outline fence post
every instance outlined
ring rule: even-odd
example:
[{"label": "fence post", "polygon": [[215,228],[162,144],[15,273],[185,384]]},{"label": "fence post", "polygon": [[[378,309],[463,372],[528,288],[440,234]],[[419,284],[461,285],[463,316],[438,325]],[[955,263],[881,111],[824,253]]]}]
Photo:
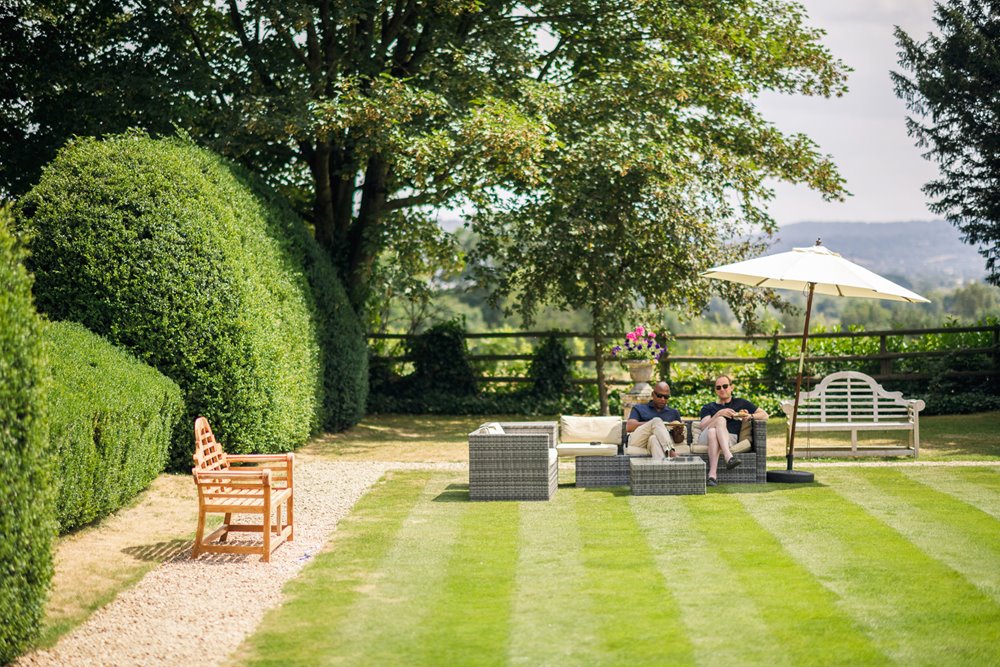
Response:
[{"label": "fence post", "polygon": [[[998,375],[1000,375],[1000,324],[993,325],[993,364],[994,372]],[[994,388],[994,392],[996,393],[1000,392],[1000,389],[997,388],[997,377],[993,376],[991,384]]]},{"label": "fence post", "polygon": [[[880,375],[887,376],[892,374],[892,366],[893,364],[892,359],[886,358],[882,358],[880,361]],[[880,334],[880,354],[885,356],[888,352],[887,345],[887,334]]]}]

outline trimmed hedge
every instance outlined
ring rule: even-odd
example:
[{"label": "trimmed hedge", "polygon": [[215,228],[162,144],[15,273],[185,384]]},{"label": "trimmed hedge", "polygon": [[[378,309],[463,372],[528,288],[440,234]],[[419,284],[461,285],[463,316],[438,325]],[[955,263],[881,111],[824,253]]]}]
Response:
[{"label": "trimmed hedge", "polygon": [[52,323],[46,330],[45,337],[49,343],[52,384],[47,398],[51,448],[56,456],[57,476],[57,516],[61,532],[66,532],[99,519],[122,507],[148,486],[165,467],[172,437],[182,432],[189,437],[180,388],[173,382],[126,351],[115,347],[81,325],[73,323]]},{"label": "trimmed hedge", "polygon": [[[184,392],[188,419],[204,414],[230,453],[285,451],[300,445],[320,427],[343,427],[359,420],[365,400],[367,363],[361,329],[326,258],[288,206],[244,170],[182,139],[153,140],[135,132],[103,139],[80,138],[67,145],[45,171],[39,184],[19,202],[18,223],[28,234],[38,307],[54,319],[77,321],[139,357],[178,383]],[[190,463],[192,436],[183,434],[172,447],[171,469],[185,469]]]},{"label": "trimmed hedge", "polygon": [[21,255],[7,226],[5,211],[0,210],[0,488],[2,492],[0,499],[0,665],[13,660],[36,634],[41,621],[46,592],[52,576],[51,541],[55,530],[51,486],[51,459],[47,447],[46,423],[43,408],[45,385],[44,348],[39,336],[42,325],[32,306],[30,291],[31,280],[20,262]]}]

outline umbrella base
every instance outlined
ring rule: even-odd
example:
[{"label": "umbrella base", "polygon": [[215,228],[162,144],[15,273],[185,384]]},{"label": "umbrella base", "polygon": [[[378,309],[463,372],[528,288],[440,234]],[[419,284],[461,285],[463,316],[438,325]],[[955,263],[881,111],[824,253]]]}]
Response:
[{"label": "umbrella base", "polygon": [[766,474],[767,483],[810,483],[814,482],[814,474],[810,472],[798,470],[769,470]]}]

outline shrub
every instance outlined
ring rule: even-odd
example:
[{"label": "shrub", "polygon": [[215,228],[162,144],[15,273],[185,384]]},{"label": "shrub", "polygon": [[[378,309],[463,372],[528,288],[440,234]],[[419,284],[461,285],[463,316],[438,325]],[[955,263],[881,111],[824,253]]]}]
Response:
[{"label": "shrub", "polygon": [[0,504],[0,665],[12,661],[35,635],[41,621],[46,591],[52,575],[51,542],[55,527],[51,488],[51,458],[47,449],[46,423],[43,408],[45,386],[44,349],[38,334],[42,326],[31,303],[29,276],[20,262],[21,255],[7,226],[4,212],[0,211],[0,368],[0,488],[3,494]]},{"label": "shrub", "polygon": [[191,437],[185,422],[180,387],[156,370],[76,323],[54,323],[45,330],[50,351],[52,382],[48,397],[51,448],[56,456],[57,474],[57,516],[61,531],[66,532],[101,518],[121,507],[149,485],[164,468],[172,436],[182,432]]},{"label": "shrub", "polygon": [[[270,452],[295,448],[321,426],[343,426],[359,419],[365,396],[366,360],[359,326],[331,267],[289,207],[245,171],[181,139],[157,140],[133,133],[101,140],[79,139],[70,143],[44,171],[41,181],[20,203],[19,224],[29,235],[39,308],[58,320],[76,320],[160,370],[184,389],[188,420],[203,413],[231,453]],[[193,440],[185,433],[174,443],[171,468],[187,467]]]},{"label": "shrub", "polygon": [[567,348],[563,341],[553,336],[547,336],[538,346],[535,350],[528,371],[528,376],[533,382],[531,392],[536,396],[543,399],[557,399],[572,392],[572,369]]},{"label": "shrub", "polygon": [[476,380],[468,356],[462,323],[457,320],[451,320],[434,326],[424,333],[407,340],[406,350],[414,365],[414,372],[403,380],[404,392],[407,397],[418,398],[429,393],[438,393],[455,397],[464,397],[475,396],[477,392]]}]

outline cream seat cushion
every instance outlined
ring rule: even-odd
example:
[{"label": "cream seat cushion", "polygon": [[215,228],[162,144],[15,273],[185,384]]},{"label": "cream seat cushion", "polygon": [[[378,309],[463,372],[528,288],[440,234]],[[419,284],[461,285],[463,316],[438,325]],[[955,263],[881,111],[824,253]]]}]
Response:
[{"label": "cream seat cushion", "polygon": [[[730,451],[734,454],[742,453],[750,451],[752,447],[749,437],[752,426],[752,422],[748,419],[741,427],[740,437],[736,443],[730,447]],[[692,423],[692,443],[690,449],[691,453],[699,454],[703,454],[707,453],[708,449],[707,445],[698,444],[698,440],[701,432],[699,422]]]},{"label": "cream seat cushion", "polygon": [[619,417],[607,416],[561,416],[560,421],[560,435],[559,439],[561,443],[581,443],[588,444],[594,442],[617,446],[621,441],[621,429],[622,421]]},{"label": "cream seat cushion", "polygon": [[585,443],[560,443],[556,448],[559,456],[567,457],[588,456],[616,456],[618,449],[617,445],[607,444],[601,444],[593,445]]}]

